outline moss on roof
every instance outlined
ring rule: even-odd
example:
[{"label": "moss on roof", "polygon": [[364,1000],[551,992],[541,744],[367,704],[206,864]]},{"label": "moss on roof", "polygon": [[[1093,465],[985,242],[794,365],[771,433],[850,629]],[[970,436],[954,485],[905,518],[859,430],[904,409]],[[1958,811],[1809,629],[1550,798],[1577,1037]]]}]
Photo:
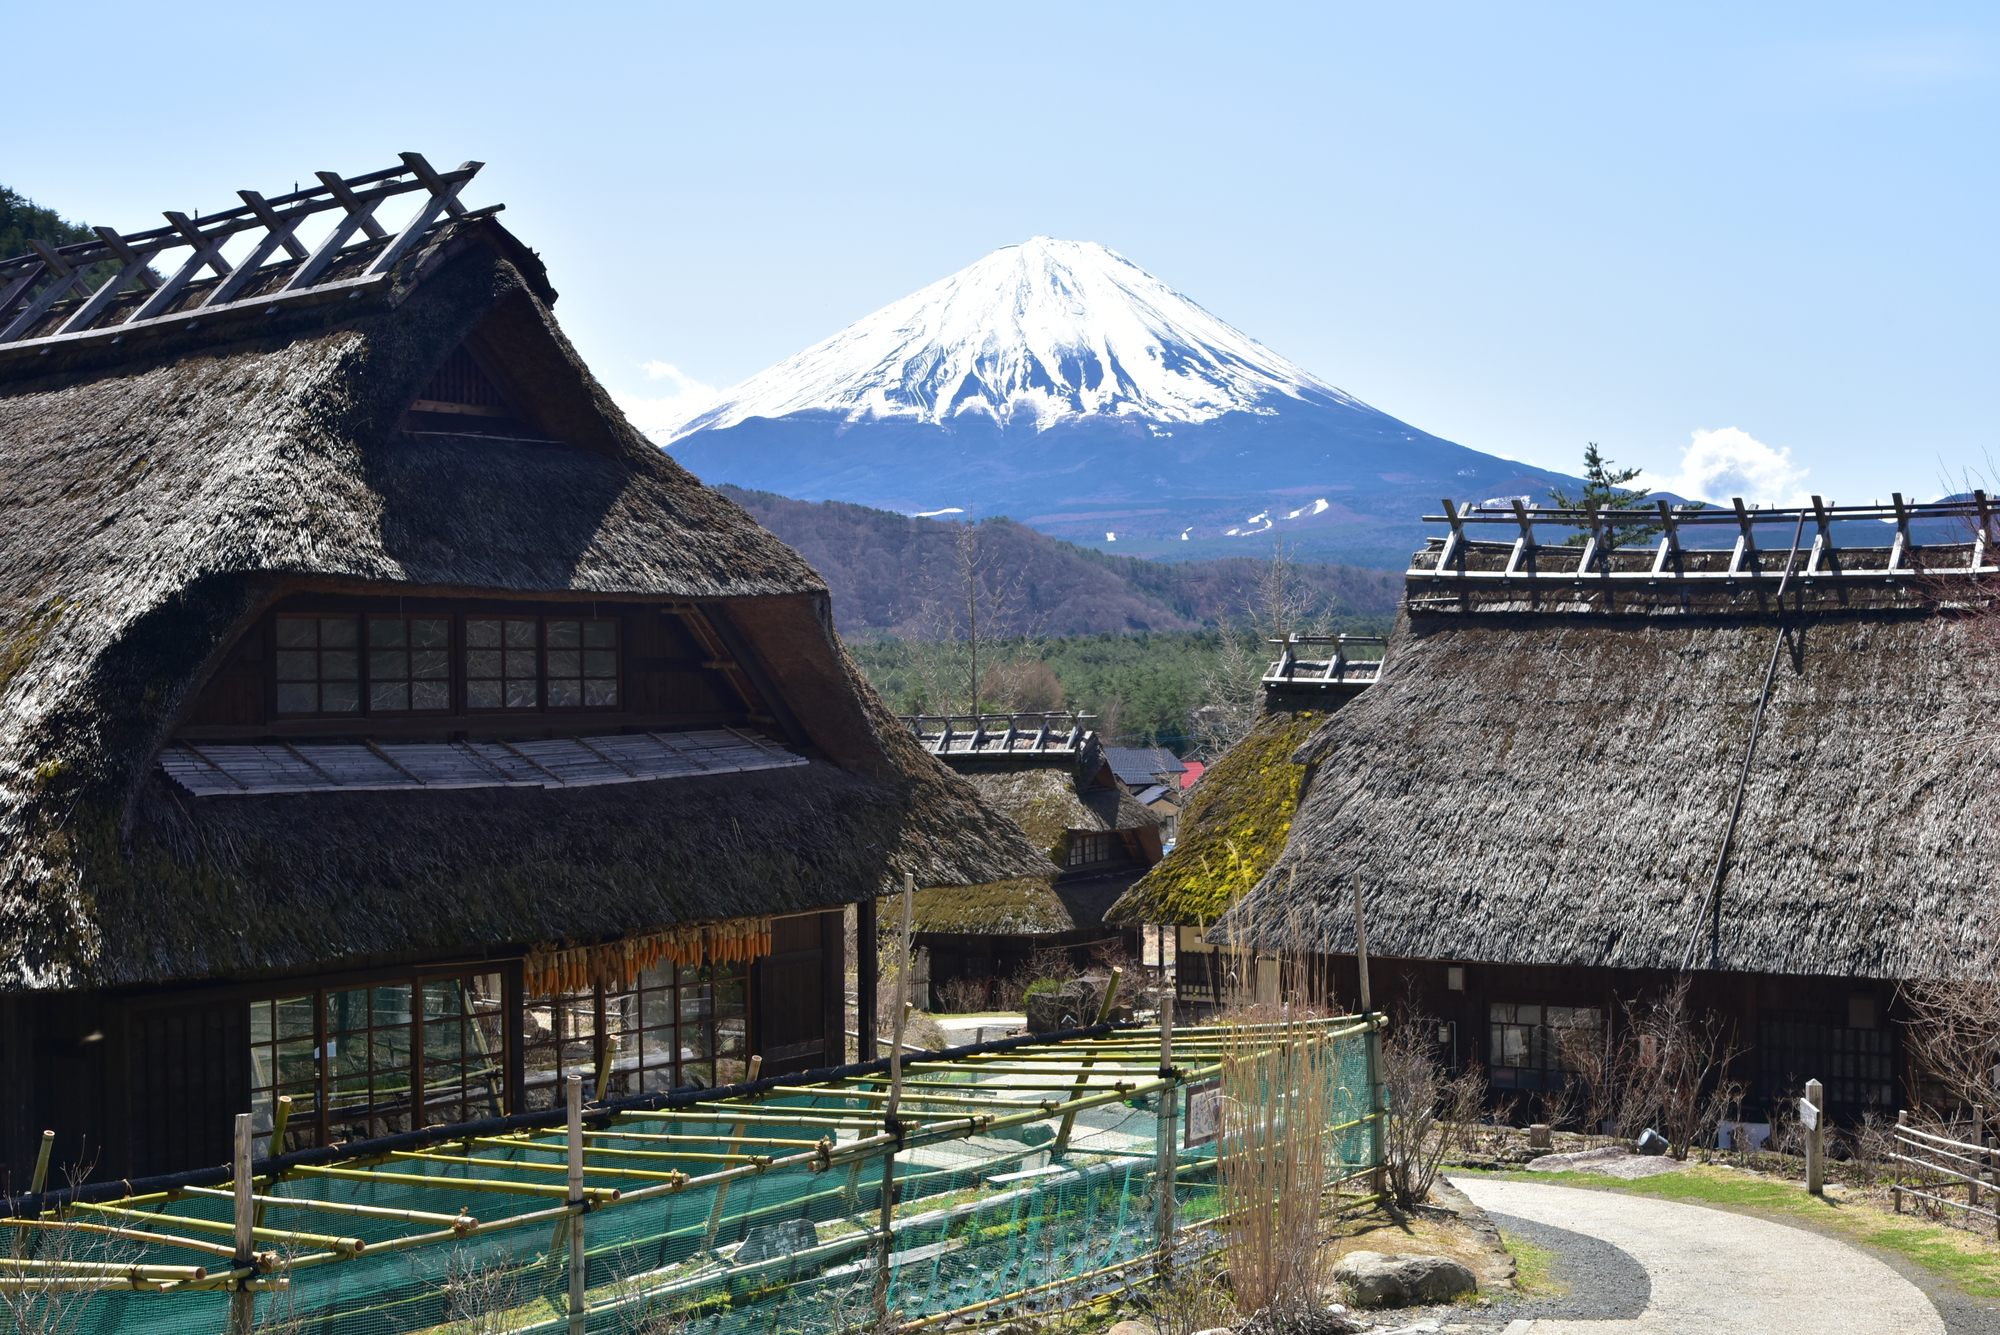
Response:
[{"label": "moss on roof", "polygon": [[[1071,931],[1080,925],[1053,889],[1052,879],[1021,878],[973,886],[937,886],[918,890],[913,899],[913,924],[915,931],[988,935],[1036,935]],[[894,921],[890,914],[901,912],[894,897],[883,899],[884,921]]]},{"label": "moss on roof", "polygon": [[1262,715],[1250,733],[1203,773],[1181,818],[1176,848],[1131,888],[1104,916],[1111,923],[1160,923],[1193,926],[1214,922],[1228,906],[1257,883],[1285,848],[1306,768],[1292,760],[1295,753],[1329,717],[1323,710]]}]

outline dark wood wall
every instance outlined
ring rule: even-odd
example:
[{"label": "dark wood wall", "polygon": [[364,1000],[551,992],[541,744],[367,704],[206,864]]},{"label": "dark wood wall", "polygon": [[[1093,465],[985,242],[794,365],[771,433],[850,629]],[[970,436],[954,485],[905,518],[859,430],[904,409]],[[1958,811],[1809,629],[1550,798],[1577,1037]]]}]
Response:
[{"label": "dark wood wall", "polygon": [[771,953],[754,962],[751,980],[753,999],[751,1052],[762,1057],[761,1075],[770,1076],[844,1064],[847,1059],[845,1016],[845,949],[844,912],[836,911],[774,920]]}]

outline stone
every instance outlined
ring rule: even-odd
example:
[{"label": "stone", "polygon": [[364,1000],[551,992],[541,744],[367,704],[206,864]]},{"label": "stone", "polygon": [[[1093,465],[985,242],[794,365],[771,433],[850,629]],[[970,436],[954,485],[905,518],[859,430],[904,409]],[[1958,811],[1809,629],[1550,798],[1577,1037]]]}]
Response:
[{"label": "stone", "polygon": [[1530,1148],[1552,1148],[1552,1139],[1551,1128],[1549,1124],[1532,1124],[1528,1127]]},{"label": "stone", "polygon": [[1413,1302],[1439,1302],[1477,1289],[1477,1280],[1470,1268],[1448,1257],[1356,1251],[1343,1256],[1335,1268],[1334,1276],[1352,1292],[1357,1303],[1366,1306],[1397,1305]]},{"label": "stone", "polygon": [[1229,1327],[1216,1327],[1194,1332],[1194,1335],[1235,1335],[1234,1331]]},{"label": "stone", "polygon": [[1133,1319],[1126,1319],[1117,1322],[1110,1327],[1106,1335],[1158,1335],[1156,1328],[1149,1322]]},{"label": "stone", "polygon": [[816,1245],[819,1240],[814,1225],[805,1220],[793,1220],[751,1229],[734,1257],[734,1264],[744,1264],[788,1256]]}]

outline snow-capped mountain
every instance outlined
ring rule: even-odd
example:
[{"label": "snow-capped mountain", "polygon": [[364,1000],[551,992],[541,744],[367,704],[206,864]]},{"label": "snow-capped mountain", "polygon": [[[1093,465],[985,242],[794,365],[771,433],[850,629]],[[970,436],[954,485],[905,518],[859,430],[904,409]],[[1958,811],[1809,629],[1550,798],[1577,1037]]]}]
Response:
[{"label": "snow-capped mountain", "polygon": [[1309,373],[1102,244],[1039,237],[999,252],[886,307],[746,381],[670,434],[672,454],[702,478],[812,500],[842,500],[908,513],[1005,514],[1068,540],[1140,555],[1267,554],[1272,536],[1311,556],[1398,567],[1426,534],[1418,518],[1445,496],[1464,499],[1542,493],[1565,477],[1470,450],[1411,427]]},{"label": "snow-capped mountain", "polygon": [[838,414],[848,422],[889,419],[938,424],[973,413],[1042,430],[1087,415],[1130,417],[1161,423],[1203,423],[1233,411],[1273,414],[1269,400],[1366,407],[1242,333],[1121,255],[1099,244],[1039,237],[1006,248],[881,310],[753,377],[673,434],[734,427],[754,417],[776,419],[805,412]]}]

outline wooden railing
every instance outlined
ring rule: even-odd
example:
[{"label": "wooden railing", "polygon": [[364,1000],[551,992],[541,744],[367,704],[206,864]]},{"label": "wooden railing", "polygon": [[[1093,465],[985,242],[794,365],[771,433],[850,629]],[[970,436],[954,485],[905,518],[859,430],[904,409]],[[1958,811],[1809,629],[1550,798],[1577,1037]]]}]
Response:
[{"label": "wooden railing", "polygon": [[[1984,1134],[1984,1109],[1976,1109],[1970,1132],[1976,1143],[1909,1125],[1908,1111],[1900,1112],[1893,1133],[1894,1149],[1890,1156],[1896,1167],[1893,1189],[1895,1211],[1902,1212],[1905,1196],[1990,1221],[1996,1235],[2000,1235],[2000,1155],[1993,1138]],[[1962,1198],[1947,1193],[1961,1192]]]}]

